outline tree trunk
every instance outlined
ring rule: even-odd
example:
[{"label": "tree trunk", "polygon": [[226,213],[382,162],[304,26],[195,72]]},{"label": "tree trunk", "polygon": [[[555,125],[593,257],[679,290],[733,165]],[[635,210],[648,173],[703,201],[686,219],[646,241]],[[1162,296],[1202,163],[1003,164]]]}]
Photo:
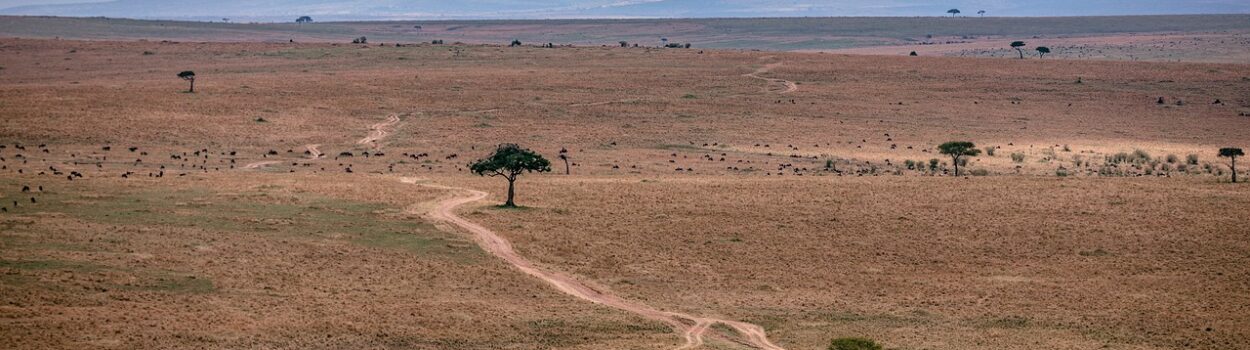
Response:
[{"label": "tree trunk", "polygon": [[1018,53],[1019,51],[1020,57],[1018,58],[1023,59],[1024,59],[1023,52],[1021,49],[1017,49]]},{"label": "tree trunk", "polygon": [[953,162],[955,173],[954,177],[955,176],[959,176],[959,163],[958,161],[959,157],[953,157]]},{"label": "tree trunk", "polygon": [[507,207],[516,207],[514,200],[515,191],[514,190],[514,186],[515,178],[508,178],[508,191],[507,198],[506,202],[504,206]]},{"label": "tree trunk", "polygon": [[194,93],[194,89],[195,81],[196,80],[192,79],[190,81],[190,87],[189,91],[190,93]]},{"label": "tree trunk", "polygon": [[1235,161],[1236,157],[1234,156],[1235,157],[1230,157],[1231,161],[1231,166],[1230,166],[1232,173],[1232,183],[1237,183],[1237,173],[1235,165]]},{"label": "tree trunk", "polygon": [[569,166],[569,162],[567,158],[566,159],[565,157],[564,162],[566,166],[566,175],[571,175],[571,171]]}]

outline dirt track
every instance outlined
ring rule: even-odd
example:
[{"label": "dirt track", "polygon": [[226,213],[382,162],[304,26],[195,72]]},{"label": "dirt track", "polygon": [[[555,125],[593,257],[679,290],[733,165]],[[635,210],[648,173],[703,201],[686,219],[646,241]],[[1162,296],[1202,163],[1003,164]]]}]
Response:
[{"label": "dirt track", "polygon": [[685,343],[675,349],[679,350],[694,349],[703,345],[706,332],[711,326],[719,323],[733,328],[742,338],[735,340],[752,347],[765,350],[785,350],[770,341],[762,327],[749,323],[720,319],[700,317],[676,312],[664,311],[633,301],[625,300],[607,291],[596,289],[567,274],[543,269],[516,253],[510,242],[492,231],[455,214],[455,210],[462,205],[485,199],[488,195],[484,192],[425,183],[419,183],[419,179],[402,177],[401,182],[452,191],[458,194],[440,201],[425,213],[418,207],[411,208],[409,214],[425,214],[436,220],[450,223],[469,232],[482,249],[504,260],[518,269],[549,284],[564,293],[598,304],[604,305],[640,315],[647,318],[667,323],[677,331],[683,334]]},{"label": "dirt track", "polygon": [[[745,75],[744,76],[766,81],[770,83],[770,86],[766,87],[766,91],[772,92],[774,91],[780,94],[787,94],[798,90],[798,87],[796,83],[791,81],[780,79],[762,77],[760,74],[767,73],[784,64],[778,62],[767,64],[753,72]],[[770,87],[772,83],[782,84],[784,89],[776,91]]]},{"label": "dirt track", "polygon": [[376,142],[390,135],[390,131],[385,129],[399,123],[400,119],[398,115],[393,114],[388,116],[386,120],[382,122],[374,124],[369,127],[370,131],[368,135],[356,142],[361,145],[369,145],[375,149],[381,148]]}]

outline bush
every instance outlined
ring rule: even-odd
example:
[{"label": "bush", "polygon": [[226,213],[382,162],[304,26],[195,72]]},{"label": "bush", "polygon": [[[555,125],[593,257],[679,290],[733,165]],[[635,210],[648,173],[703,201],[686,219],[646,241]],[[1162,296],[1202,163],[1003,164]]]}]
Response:
[{"label": "bush", "polygon": [[929,160],[929,167],[930,171],[935,171],[938,169],[938,165],[940,161],[940,160],[939,160],[935,158]]},{"label": "bush", "polygon": [[1059,167],[1056,171],[1056,176],[1061,177],[1066,177],[1070,174],[1069,173],[1067,169],[1063,167]]},{"label": "bush", "polygon": [[1198,165],[1199,161],[1198,155],[1194,154],[1189,154],[1186,156],[1186,160],[1187,164],[1192,165]]},{"label": "bush", "polygon": [[908,170],[916,170],[916,166],[917,162],[912,160],[905,160],[904,164]]},{"label": "bush", "polygon": [[1025,159],[1025,155],[1022,153],[1012,153],[1010,156],[1013,162],[1018,163],[1023,163]]},{"label": "bush", "polygon": [[991,146],[984,148],[984,151],[986,155],[991,157],[995,156],[995,152],[996,148],[997,147]]},{"label": "bush", "polygon": [[872,339],[853,337],[842,338],[834,339],[828,348],[828,350],[883,350],[882,346],[876,343]]},{"label": "bush", "polygon": [[989,175],[989,171],[985,169],[975,169],[971,171],[971,175],[976,176],[987,176]]},{"label": "bush", "polygon": [[1178,161],[1178,157],[1174,154],[1168,154],[1165,158],[1166,162],[1170,164],[1174,164]]}]

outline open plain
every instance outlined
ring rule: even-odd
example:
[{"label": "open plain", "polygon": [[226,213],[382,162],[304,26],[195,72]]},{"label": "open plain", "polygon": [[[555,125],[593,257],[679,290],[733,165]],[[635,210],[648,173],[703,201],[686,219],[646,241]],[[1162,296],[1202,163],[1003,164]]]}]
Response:
[{"label": "open plain", "polygon": [[[1250,64],[1235,59],[1091,57],[1013,59],[1003,54],[850,55],[837,53],[595,46],[543,48],[527,45],[241,41],[193,35],[197,40],[0,38],[0,286],[0,344],[13,349],[253,348],[294,349],[822,349],[835,337],[868,337],[892,349],[1250,349],[1250,186],[1228,182],[1231,170],[1219,147],[1250,147]],[[522,174],[517,191],[519,208],[500,208],[507,182],[471,175],[467,166],[503,143],[517,143],[552,159],[552,173]],[[954,173],[954,162],[936,147],[951,140],[973,141],[984,151]],[[175,74],[186,69],[197,72],[194,94]],[[1222,52],[1236,51],[1214,39],[1191,43]],[[1222,39],[1246,40],[1232,29]],[[555,158],[567,148],[568,166]]]}]

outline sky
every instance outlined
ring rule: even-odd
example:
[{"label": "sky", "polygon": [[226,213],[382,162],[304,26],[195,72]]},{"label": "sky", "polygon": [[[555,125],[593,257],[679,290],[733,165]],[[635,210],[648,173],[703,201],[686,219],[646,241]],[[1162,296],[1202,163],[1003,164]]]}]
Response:
[{"label": "sky", "polygon": [[1226,13],[1250,14],[1250,0],[453,0],[107,0],[0,0],[0,14],[20,15],[95,16],[153,19],[209,19],[232,18],[257,21],[289,21],[291,16],[309,15],[324,20],[377,19],[413,19],[616,18],[731,17],[901,16],[941,16],[950,8],[959,8],[964,16],[976,16],[978,11],[985,10],[989,16],[1055,16]]}]

